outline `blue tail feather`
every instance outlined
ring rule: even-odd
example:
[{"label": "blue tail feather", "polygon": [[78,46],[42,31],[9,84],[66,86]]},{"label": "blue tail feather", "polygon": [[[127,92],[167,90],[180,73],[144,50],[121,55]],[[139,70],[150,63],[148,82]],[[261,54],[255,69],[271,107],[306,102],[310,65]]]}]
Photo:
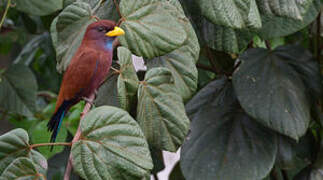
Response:
[{"label": "blue tail feather", "polygon": [[62,123],[64,117],[66,112],[68,111],[68,107],[69,108],[71,103],[68,101],[64,101],[62,105],[61,105],[57,111],[51,118],[48,124],[47,123],[48,130],[52,132],[51,139],[50,137],[50,142],[55,142],[56,138]]}]

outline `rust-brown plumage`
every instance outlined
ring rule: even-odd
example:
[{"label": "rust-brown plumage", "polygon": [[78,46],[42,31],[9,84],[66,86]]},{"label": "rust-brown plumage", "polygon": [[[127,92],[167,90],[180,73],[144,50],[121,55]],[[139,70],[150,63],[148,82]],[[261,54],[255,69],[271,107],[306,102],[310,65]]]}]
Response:
[{"label": "rust-brown plumage", "polygon": [[96,91],[96,90],[104,81],[108,73],[112,63],[113,47],[113,43],[116,37],[123,33],[115,33],[115,23],[108,20],[100,20],[100,21],[90,24],[87,29],[81,44],[71,61],[65,73],[64,74],[57,101],[55,112],[48,124],[48,129],[53,132],[50,142],[54,142],[60,127],[60,125],[65,114],[69,108],[77,103],[83,98],[87,98]]}]

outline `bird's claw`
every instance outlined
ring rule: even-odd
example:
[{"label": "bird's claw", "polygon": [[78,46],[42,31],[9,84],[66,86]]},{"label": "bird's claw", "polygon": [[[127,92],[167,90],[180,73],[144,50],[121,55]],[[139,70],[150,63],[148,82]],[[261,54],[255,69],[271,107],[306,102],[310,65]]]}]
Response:
[{"label": "bird's claw", "polygon": [[86,97],[82,97],[81,99],[85,101],[87,103],[91,104],[91,106],[95,105],[93,104],[93,100]]}]

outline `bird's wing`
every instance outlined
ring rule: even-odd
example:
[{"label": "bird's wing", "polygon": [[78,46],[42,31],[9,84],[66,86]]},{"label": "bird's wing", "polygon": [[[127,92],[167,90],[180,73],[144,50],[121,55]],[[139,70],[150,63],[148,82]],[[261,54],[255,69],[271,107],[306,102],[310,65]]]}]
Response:
[{"label": "bird's wing", "polygon": [[94,79],[94,74],[98,71],[99,67],[99,62],[101,55],[99,51],[89,49],[85,50],[78,51],[71,61],[70,65],[68,67],[64,75],[59,94],[58,100],[56,106],[57,109],[64,101],[69,100],[76,98],[81,98],[76,96],[82,96],[82,91],[86,90]]}]

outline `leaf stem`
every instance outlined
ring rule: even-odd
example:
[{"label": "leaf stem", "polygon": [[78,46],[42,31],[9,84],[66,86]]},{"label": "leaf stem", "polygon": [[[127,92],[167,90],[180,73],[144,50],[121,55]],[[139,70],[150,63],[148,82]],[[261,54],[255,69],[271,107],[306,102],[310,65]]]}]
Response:
[{"label": "leaf stem", "polygon": [[214,57],[209,47],[207,46],[206,45],[206,49],[207,53],[206,51],[208,59],[212,67],[216,73],[216,74],[220,74],[220,70],[219,72],[218,69],[217,70],[216,65],[214,61]]},{"label": "leaf stem", "polygon": [[267,49],[271,51],[272,50],[271,45],[269,41],[270,40],[265,40],[265,44],[267,48]]},{"label": "leaf stem", "polygon": [[201,69],[215,73],[216,73],[214,69],[210,67],[203,64],[196,64],[196,67]]},{"label": "leaf stem", "polygon": [[72,143],[70,142],[61,142],[57,143],[48,143],[34,144],[30,145],[29,148],[31,149],[44,146],[72,146]]},{"label": "leaf stem", "polygon": [[273,180],[279,180],[278,175],[275,168],[274,166],[270,173],[270,178]]},{"label": "leaf stem", "polygon": [[317,30],[316,28],[317,32],[316,36],[317,42],[317,58],[320,66],[322,64],[321,53],[321,41],[320,43],[321,39],[321,12],[320,12],[317,19]]},{"label": "leaf stem", "polygon": [[3,24],[9,9],[10,8],[11,0],[8,0],[7,3],[6,8],[1,19],[0,24],[0,30]]},{"label": "leaf stem", "polygon": [[[82,121],[84,117],[89,111],[91,109],[92,103],[95,97],[95,93],[92,93],[88,99],[88,102],[86,102],[85,106],[82,113],[81,112],[80,122],[76,133],[72,141],[72,145],[73,144],[79,140],[81,136],[81,129],[80,124],[81,126],[81,121]],[[64,176],[64,180],[69,180],[72,168],[72,155],[70,154],[67,166],[65,172]]]},{"label": "leaf stem", "polygon": [[113,0],[114,3],[116,7],[116,9],[121,19],[123,16],[121,14],[119,7],[119,6],[116,0]]}]

